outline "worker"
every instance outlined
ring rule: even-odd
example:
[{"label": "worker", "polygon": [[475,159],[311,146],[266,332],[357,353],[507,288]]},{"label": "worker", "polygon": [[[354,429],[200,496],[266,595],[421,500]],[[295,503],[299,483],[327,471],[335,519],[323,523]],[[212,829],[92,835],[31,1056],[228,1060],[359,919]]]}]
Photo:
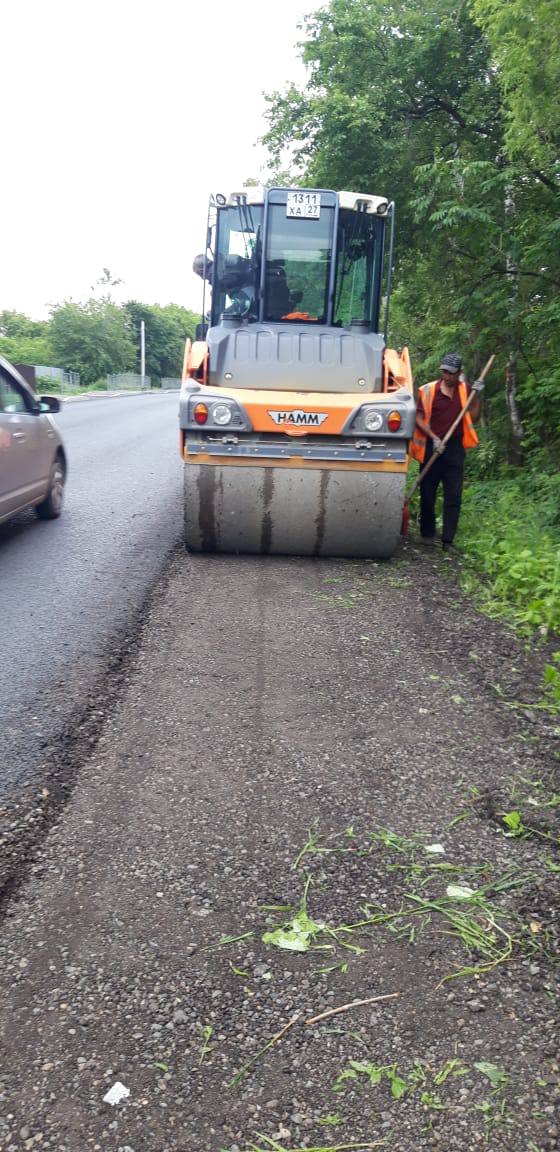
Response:
[{"label": "worker", "polygon": [[480,416],[482,392],[485,380],[476,380],[471,390],[476,392],[469,409],[446,444],[442,443],[467,401],[471,388],[462,375],[462,359],[455,352],[445,355],[440,365],[441,378],[424,385],[419,389],[415,432],[410,447],[411,455],[424,467],[435,453],[437,458],[420,485],[420,528],[422,544],[436,545],[436,527],[435,510],[437,491],[441,482],[443,489],[443,517],[442,548],[449,553],[455,551],[453,544],[459,520],[463,487],[465,451],[478,445],[478,437],[474,427]]},{"label": "worker", "polygon": [[207,280],[211,285],[212,281],[213,267],[213,262],[211,258],[203,254],[199,254],[194,258],[193,265],[193,272],[201,278]]}]

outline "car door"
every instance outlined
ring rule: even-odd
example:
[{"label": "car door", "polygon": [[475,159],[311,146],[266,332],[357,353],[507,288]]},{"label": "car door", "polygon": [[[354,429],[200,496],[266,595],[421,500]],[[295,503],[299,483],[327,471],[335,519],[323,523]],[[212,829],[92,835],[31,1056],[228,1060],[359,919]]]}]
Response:
[{"label": "car door", "polygon": [[9,426],[8,418],[2,409],[2,396],[0,390],[0,521],[9,512],[11,505],[12,487],[13,487],[11,462],[13,454],[13,442]]},{"label": "car door", "polygon": [[53,455],[54,433],[44,418],[37,413],[32,393],[2,367],[0,367],[0,512],[2,516],[14,512],[44,495],[47,485],[50,467]]}]

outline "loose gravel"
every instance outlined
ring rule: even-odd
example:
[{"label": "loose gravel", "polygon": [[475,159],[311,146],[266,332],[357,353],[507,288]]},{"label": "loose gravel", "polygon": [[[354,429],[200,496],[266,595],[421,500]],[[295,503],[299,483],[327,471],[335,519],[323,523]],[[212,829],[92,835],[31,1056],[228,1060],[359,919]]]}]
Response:
[{"label": "loose gravel", "polygon": [[[400,1152],[422,1149],[544,1152],[558,1146],[557,942],[559,873],[557,720],[531,705],[540,700],[541,661],[508,631],[476,614],[457,589],[455,566],[410,548],[394,563],[177,556],[113,699],[105,700],[92,744],[81,743],[81,763],[48,834],[29,859],[27,874],[10,889],[2,931],[0,982],[3,1047],[0,1077],[0,1142],[7,1152],[46,1148],[60,1152],[205,1152],[381,1146]],[[456,936],[441,907],[469,913],[495,949],[491,964]],[[306,951],[283,950],[262,936],[295,923],[302,929]],[[310,1025],[306,1021],[330,1009],[394,993],[397,997],[344,1009]],[[503,814],[514,810],[522,816],[523,835],[508,836]],[[11,854],[27,808],[11,811]],[[118,1081],[130,1092],[115,1106],[103,1098]],[[449,883],[476,893],[446,903]],[[350,924],[392,914],[392,919],[351,929]],[[434,906],[419,913],[418,898]]]}]

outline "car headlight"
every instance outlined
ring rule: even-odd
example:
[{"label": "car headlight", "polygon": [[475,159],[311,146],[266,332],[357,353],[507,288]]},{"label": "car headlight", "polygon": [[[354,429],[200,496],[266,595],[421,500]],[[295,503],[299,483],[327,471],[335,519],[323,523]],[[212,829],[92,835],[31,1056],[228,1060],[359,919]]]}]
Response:
[{"label": "car headlight", "polygon": [[231,407],[224,403],[219,403],[213,406],[211,416],[212,422],[217,425],[222,426],[228,425],[232,420],[233,413]]},{"label": "car headlight", "polygon": [[380,412],[371,409],[365,411],[363,419],[364,419],[364,425],[367,430],[371,432],[379,431],[383,425],[383,417]]}]

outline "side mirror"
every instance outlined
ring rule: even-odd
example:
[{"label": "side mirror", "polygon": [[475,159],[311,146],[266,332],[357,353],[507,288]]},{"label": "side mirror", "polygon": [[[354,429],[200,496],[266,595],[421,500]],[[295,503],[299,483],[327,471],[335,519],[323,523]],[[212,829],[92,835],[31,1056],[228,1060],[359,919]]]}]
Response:
[{"label": "side mirror", "polygon": [[61,408],[61,402],[57,397],[45,395],[39,398],[38,407],[39,411],[43,413],[48,412],[52,413],[52,414],[60,412]]}]

